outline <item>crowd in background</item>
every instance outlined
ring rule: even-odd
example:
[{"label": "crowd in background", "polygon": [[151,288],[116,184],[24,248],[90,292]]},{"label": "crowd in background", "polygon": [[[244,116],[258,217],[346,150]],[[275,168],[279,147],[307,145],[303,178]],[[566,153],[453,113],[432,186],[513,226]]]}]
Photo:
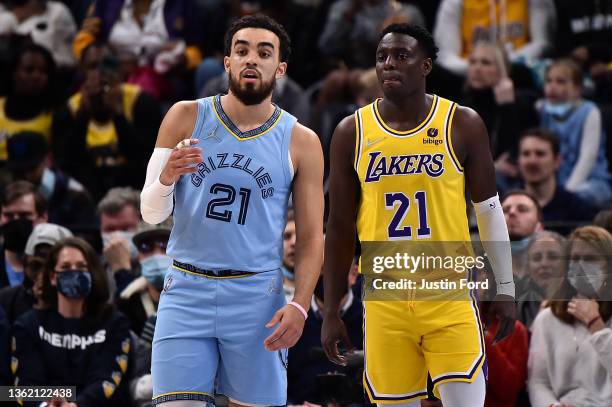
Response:
[{"label": "crowd in background", "polygon": [[[605,137],[612,131],[612,0],[284,0],[0,0],[0,223],[0,385],[76,385],[78,407],[151,404],[150,354],[157,305],[170,258],[164,255],[172,221],[152,227],[140,219],[139,193],[163,114],[174,102],[227,92],[228,80],[222,64],[224,31],[235,18],[260,11],[283,23],[292,40],[292,53],[287,76],[277,81],[272,101],[316,131],[323,145],[328,173],[330,140],[338,121],[382,95],[375,72],[375,52],[382,27],[399,21],[427,26],[433,33],[441,52],[427,83],[428,91],[476,109],[487,127],[499,190],[512,243],[518,318],[512,336],[501,342],[493,341],[499,322],[488,316],[488,302],[481,302],[489,369],[486,406],[609,406],[612,399],[612,181],[610,169],[612,150]],[[319,345],[324,291],[320,281],[313,297],[303,336],[289,354],[289,403],[332,405],[364,404],[359,353],[345,368],[328,363]],[[361,284],[355,266],[350,274],[341,310],[353,344],[362,347]],[[290,214],[285,234],[285,293],[292,298],[295,225]],[[433,398],[422,405],[441,405]]]}]

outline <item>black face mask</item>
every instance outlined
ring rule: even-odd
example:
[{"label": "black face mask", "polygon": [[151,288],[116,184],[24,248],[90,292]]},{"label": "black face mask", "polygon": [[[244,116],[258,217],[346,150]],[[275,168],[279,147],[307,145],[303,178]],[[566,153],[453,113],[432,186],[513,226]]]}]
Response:
[{"label": "black face mask", "polygon": [[33,224],[31,220],[27,219],[17,219],[8,222],[1,227],[1,232],[4,237],[4,249],[17,253],[23,253],[28,239],[33,229]]}]

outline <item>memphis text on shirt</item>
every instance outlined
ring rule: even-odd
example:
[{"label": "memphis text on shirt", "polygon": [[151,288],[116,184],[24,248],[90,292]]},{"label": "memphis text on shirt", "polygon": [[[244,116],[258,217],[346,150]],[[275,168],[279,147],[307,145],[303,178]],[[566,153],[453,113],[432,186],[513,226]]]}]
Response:
[{"label": "memphis text on shirt", "polygon": [[41,326],[39,329],[40,338],[55,347],[69,349],[74,349],[79,347],[83,350],[90,345],[105,342],[106,330],[104,329],[98,331],[93,335],[85,336],[81,336],[73,334],[61,334],[48,332]]},{"label": "memphis text on shirt", "polygon": [[220,153],[213,157],[208,156],[202,163],[198,164],[196,173],[192,174],[191,179],[192,184],[196,187],[200,187],[204,178],[214,171],[219,169],[228,168],[240,170],[246,173],[254,179],[261,190],[261,194],[263,199],[273,196],[274,188],[265,186],[272,184],[272,178],[262,165],[257,170],[251,169],[253,159],[242,154]]},{"label": "memphis text on shirt", "polygon": [[445,155],[441,153],[431,154],[417,154],[405,155],[381,156],[381,151],[374,151],[369,153],[369,161],[365,181],[366,183],[379,181],[380,177],[396,175],[409,175],[426,173],[430,177],[436,178],[443,174],[444,170],[443,161]]}]

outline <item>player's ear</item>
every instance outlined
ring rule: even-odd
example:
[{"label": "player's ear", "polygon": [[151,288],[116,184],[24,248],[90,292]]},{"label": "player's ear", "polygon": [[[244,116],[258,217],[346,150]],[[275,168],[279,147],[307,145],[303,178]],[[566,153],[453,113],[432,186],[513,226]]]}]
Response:
[{"label": "player's ear", "polygon": [[224,56],[223,61],[224,68],[227,73],[229,74],[230,68],[230,60],[229,56]]},{"label": "player's ear", "polygon": [[276,79],[278,79],[283,76],[285,75],[287,68],[287,63],[285,62],[281,62],[278,66],[276,72]]},{"label": "player's ear", "polygon": [[423,76],[428,76],[431,71],[433,67],[433,63],[431,58],[426,58],[423,60],[422,67],[422,72]]}]

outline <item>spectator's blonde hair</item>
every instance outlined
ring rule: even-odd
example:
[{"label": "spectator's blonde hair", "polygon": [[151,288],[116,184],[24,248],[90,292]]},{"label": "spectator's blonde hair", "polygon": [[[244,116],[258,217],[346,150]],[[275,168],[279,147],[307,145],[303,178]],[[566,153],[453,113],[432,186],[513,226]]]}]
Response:
[{"label": "spectator's blonde hair", "polygon": [[494,53],[495,59],[496,64],[500,72],[500,77],[509,76],[511,71],[511,64],[507,53],[504,48],[500,45],[496,43],[490,41],[484,40],[480,40],[475,43],[473,47],[471,52],[473,53],[477,48],[482,47],[492,49]]}]

